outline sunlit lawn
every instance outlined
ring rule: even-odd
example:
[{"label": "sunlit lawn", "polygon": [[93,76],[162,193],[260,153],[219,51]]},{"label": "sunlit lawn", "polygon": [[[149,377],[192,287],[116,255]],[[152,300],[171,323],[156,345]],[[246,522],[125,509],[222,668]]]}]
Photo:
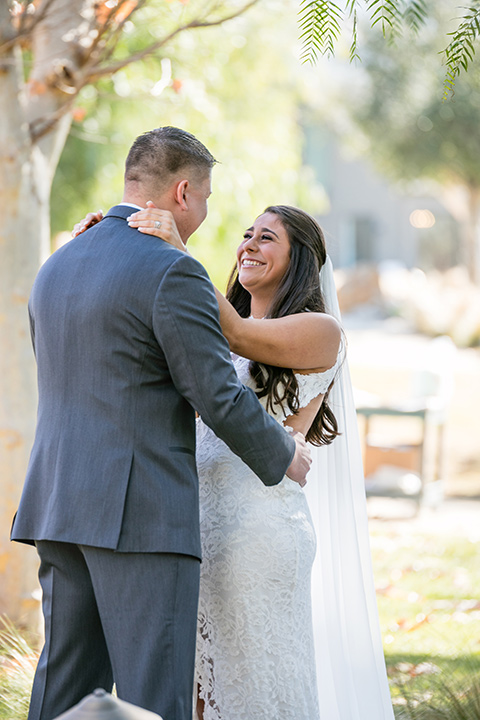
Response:
[{"label": "sunlit lawn", "polygon": [[[404,521],[403,528],[396,523],[395,530],[389,529],[388,520],[383,527],[376,522],[371,534],[371,540],[381,626],[393,698],[398,712],[402,712],[405,694],[427,704],[444,701],[442,686],[466,691],[474,675],[480,676],[480,543],[467,537],[422,534],[414,530],[410,532],[408,521]],[[480,718],[480,706],[478,715],[465,715],[466,718]]]},{"label": "sunlit lawn", "polygon": [[[453,527],[451,523],[442,524],[441,511],[433,523],[424,522],[422,512],[416,520],[375,520],[370,523],[372,552],[382,633],[395,710],[398,717],[416,720],[480,720],[480,501],[477,512],[474,506],[468,517],[458,514]],[[454,393],[448,413],[446,438],[447,466],[444,489],[448,496],[480,497],[480,462],[475,419],[480,398],[480,358],[478,350],[457,351]],[[409,393],[412,371],[428,340],[419,336],[386,337],[382,332],[359,333],[350,333],[352,378],[356,387],[381,396],[387,403],[390,397]],[[404,441],[407,428],[398,422],[393,429],[382,421],[380,429],[394,445]],[[371,357],[376,358],[377,364],[372,368]]]}]

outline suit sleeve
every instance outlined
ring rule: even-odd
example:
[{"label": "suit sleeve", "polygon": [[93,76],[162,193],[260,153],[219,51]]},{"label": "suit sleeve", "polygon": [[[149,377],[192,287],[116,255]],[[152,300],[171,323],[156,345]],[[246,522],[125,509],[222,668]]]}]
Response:
[{"label": "suit sleeve", "polygon": [[295,442],[279,424],[263,410],[254,392],[240,383],[231,362],[228,344],[221,331],[218,306],[212,285],[203,267],[190,256],[183,254],[167,270],[158,288],[153,311],[153,330],[165,356],[172,379],[178,391],[199,413],[204,421],[259,477],[265,485],[275,485],[282,479],[294,456]]}]

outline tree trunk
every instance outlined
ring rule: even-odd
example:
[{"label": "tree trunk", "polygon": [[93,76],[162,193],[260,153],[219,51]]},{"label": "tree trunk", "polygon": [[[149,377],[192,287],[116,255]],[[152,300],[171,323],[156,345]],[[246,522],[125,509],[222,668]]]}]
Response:
[{"label": "tree trunk", "polygon": [[[70,125],[69,115],[58,123],[38,142],[32,142],[29,123],[35,114],[30,98],[25,91],[21,53],[16,47],[0,56],[0,103],[3,110],[0,114],[0,210],[2,221],[0,227],[0,395],[2,399],[0,410],[0,611],[17,623],[33,628],[38,628],[40,599],[37,581],[37,554],[33,548],[9,542],[9,531],[21,492],[34,435],[36,403],[36,378],[34,357],[30,340],[27,305],[29,293],[39,267],[50,251],[49,202],[53,174]],[[42,114],[47,108],[53,113],[58,107],[58,92],[42,92]],[[5,5],[0,11],[0,27],[6,28]]]},{"label": "tree trunk", "polygon": [[0,566],[2,573],[2,583],[0,589],[0,610],[14,620],[32,624],[38,605],[35,592],[36,552],[9,543],[8,533],[18,500],[33,438],[36,400],[36,388],[34,362],[28,329],[27,300],[32,282],[40,262],[40,245],[41,227],[44,222],[38,194],[35,190],[31,145],[19,91],[20,84],[18,59],[13,51],[4,58],[3,71],[0,75],[0,95],[3,107],[10,111],[0,113],[0,209],[2,220],[0,229],[0,393],[2,400],[0,411],[0,519],[2,531],[0,538]]},{"label": "tree trunk", "polygon": [[[35,550],[9,543],[9,529],[19,499],[34,435],[36,399],[35,364],[29,336],[27,304],[31,287],[40,264],[50,252],[49,203],[52,181],[71,123],[71,106],[79,90],[88,82],[156,51],[166,42],[165,38],[113,64],[111,52],[127,19],[133,11],[144,3],[123,0],[113,3],[102,0],[36,0],[22,16],[26,6],[9,0],[0,0],[0,182],[0,393],[2,400],[0,411],[0,613],[6,613],[13,621],[30,626],[37,624],[40,597],[36,580],[37,560]],[[189,27],[202,27],[209,24],[202,9],[197,19],[166,32],[169,39]],[[21,46],[27,50],[28,70],[24,70]],[[233,18],[253,4],[253,0],[228,16]],[[211,25],[221,24],[226,18],[211,21]],[[102,63],[111,61],[107,69]]]},{"label": "tree trunk", "polygon": [[471,281],[477,284],[480,282],[480,209],[480,188],[469,188],[468,201],[468,219],[465,236],[465,260]]},{"label": "tree trunk", "polygon": [[460,231],[459,246],[459,261],[467,270],[469,278],[472,282],[478,284],[480,280],[480,188],[465,183],[444,187],[441,196],[443,202],[457,223]]}]

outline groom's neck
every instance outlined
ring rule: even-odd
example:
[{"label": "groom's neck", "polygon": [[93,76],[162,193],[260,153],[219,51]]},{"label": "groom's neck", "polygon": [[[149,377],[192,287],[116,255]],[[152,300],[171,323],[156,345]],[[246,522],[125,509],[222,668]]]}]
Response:
[{"label": "groom's neck", "polygon": [[122,199],[122,202],[132,204],[145,208],[147,201],[151,199],[150,197],[145,197],[145,195],[141,193],[124,192]]},{"label": "groom's neck", "polygon": [[145,208],[147,201],[152,201],[160,208],[159,201],[163,199],[159,197],[158,188],[156,192],[146,184],[136,181],[129,181],[125,183],[122,201],[123,202],[135,204]]}]

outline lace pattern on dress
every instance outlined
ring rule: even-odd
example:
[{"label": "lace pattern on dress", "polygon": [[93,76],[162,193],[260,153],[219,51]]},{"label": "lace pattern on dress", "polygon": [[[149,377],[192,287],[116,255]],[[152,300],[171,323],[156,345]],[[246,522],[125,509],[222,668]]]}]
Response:
[{"label": "lace pattern on dress", "polygon": [[[341,360],[341,353],[339,353],[337,360],[333,366],[325,371],[312,373],[294,373],[298,384],[299,409],[305,407],[315,398],[319,395],[326,393],[338,370]],[[251,376],[249,368],[250,364],[250,360],[234,355],[233,358],[237,374],[242,383],[255,390],[256,388],[255,382]],[[274,417],[281,422],[293,413],[287,405],[284,406],[276,406]],[[266,409],[266,398],[263,397],[258,399]]]},{"label": "lace pattern on dress", "polygon": [[[201,568],[196,673],[200,696],[205,701],[204,720],[256,720],[267,716],[273,720],[319,720],[310,597],[310,575],[316,548],[316,540],[303,488],[286,477],[276,487],[265,487],[259,479],[200,419],[197,425],[197,463],[199,475],[200,508],[203,560]],[[300,407],[305,407],[315,397],[327,389],[335,373],[335,366],[325,373],[298,374]],[[239,380],[255,390],[255,382],[249,372],[249,359],[233,357]],[[288,415],[279,405],[270,413],[281,424]],[[267,398],[260,398],[264,408]]]}]

